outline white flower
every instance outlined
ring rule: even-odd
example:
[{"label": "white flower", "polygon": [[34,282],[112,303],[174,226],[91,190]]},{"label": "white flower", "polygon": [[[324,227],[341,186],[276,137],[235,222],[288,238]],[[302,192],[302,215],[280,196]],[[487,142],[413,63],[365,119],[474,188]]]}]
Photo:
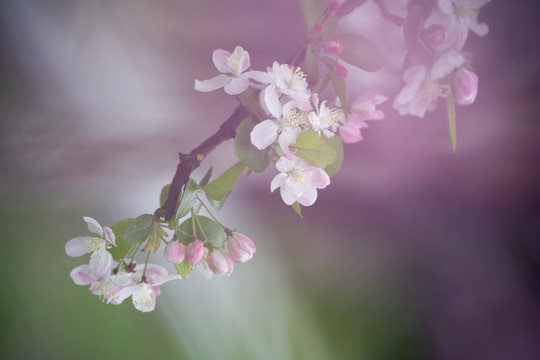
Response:
[{"label": "white flower", "polygon": [[282,150],[286,153],[290,153],[289,145],[295,142],[298,135],[302,132],[302,128],[307,122],[307,117],[303,115],[304,113],[296,109],[293,101],[282,105],[279,99],[279,95],[276,90],[275,86],[268,86],[264,91],[264,101],[266,106],[273,118],[265,120],[255,126],[251,132],[250,137],[252,144],[260,150],[265,149],[274,143],[277,139]]},{"label": "white flower", "polygon": [[286,95],[294,102],[296,106],[305,111],[311,110],[311,106],[309,102],[310,98],[310,95],[305,75],[299,67],[295,68],[286,64],[279,64],[278,62],[274,62],[271,70],[268,71],[268,80],[271,85],[274,85],[280,94]]},{"label": "white flower", "polygon": [[90,231],[98,235],[100,237],[92,237],[88,236],[75,238],[68,241],[65,246],[66,255],[73,257],[79,257],[87,253],[91,253],[90,263],[89,264],[91,271],[95,274],[97,278],[102,278],[110,273],[112,267],[113,259],[111,254],[106,249],[112,245],[116,246],[114,233],[112,231],[109,227],[102,227],[95,219],[88,217],[83,217],[84,221],[86,221]]},{"label": "white flower", "polygon": [[446,97],[449,92],[449,85],[439,83],[444,78],[465,62],[465,58],[456,51],[448,51],[440,56],[433,66],[430,71],[423,65],[416,65],[411,67],[406,70],[403,76],[403,80],[407,83],[396,97],[393,105],[398,111],[402,115],[408,114],[420,117],[424,117],[426,111],[435,109],[439,97]]},{"label": "white flower", "polygon": [[304,160],[294,155],[281,156],[276,163],[276,167],[280,174],[276,175],[271,183],[271,190],[272,192],[279,187],[282,198],[287,205],[292,205],[295,201],[304,206],[310,206],[316,201],[317,195],[317,189],[322,189],[331,183],[328,175],[323,169],[312,166]]},{"label": "white flower", "polygon": [[313,130],[318,133],[322,131],[324,135],[329,138],[335,135],[330,129],[334,127],[337,123],[338,114],[335,108],[326,106],[327,101],[326,100],[321,103],[319,108],[319,99],[316,93],[312,97],[316,110],[309,113],[308,116],[309,121]]},{"label": "white flower", "polygon": [[[212,57],[215,66],[222,74],[207,80],[195,80],[195,90],[206,92],[212,91],[222,87],[224,87],[225,92],[230,95],[234,95],[239,94],[248,88],[249,84],[250,72],[244,73],[250,67],[250,62],[249,53],[240,46],[237,46],[232,54],[226,50],[218,49],[214,50]],[[233,75],[225,75],[229,73]]]}]

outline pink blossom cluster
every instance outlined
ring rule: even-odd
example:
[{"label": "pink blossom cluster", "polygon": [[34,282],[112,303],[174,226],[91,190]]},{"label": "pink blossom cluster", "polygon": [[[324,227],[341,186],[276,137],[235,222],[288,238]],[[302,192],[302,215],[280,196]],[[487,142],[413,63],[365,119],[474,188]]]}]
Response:
[{"label": "pink blossom cluster", "polygon": [[152,264],[140,265],[114,262],[112,254],[106,250],[112,246],[116,246],[115,235],[109,227],[100,225],[96,220],[90,217],[84,217],[90,231],[98,236],[89,236],[79,237],[69,240],[65,246],[66,254],[73,257],[80,257],[90,252],[90,262],[79,266],[71,271],[70,275],[76,285],[90,285],[90,291],[94,294],[99,296],[108,303],[119,304],[129,297],[132,297],[132,302],[137,310],[144,312],[152,311],[155,306],[156,298],[160,293],[159,286],[171,280],[180,279],[180,275],[168,275],[167,270],[161,266]]},{"label": "pink blossom cluster", "polygon": [[[326,100],[320,101],[318,95],[310,90],[306,77],[301,68],[275,62],[265,72],[261,71],[249,70],[249,53],[238,45],[232,53],[219,49],[214,51],[212,58],[217,69],[221,72],[227,72],[233,75],[220,75],[208,80],[195,80],[195,89],[201,91],[210,91],[225,86],[225,91],[230,94],[238,94],[250,87],[259,91],[258,102],[266,114],[266,118],[253,127],[250,136],[251,142],[259,151],[271,148],[276,156],[276,169],[280,172],[271,182],[271,192],[280,187],[282,199],[289,206],[296,202],[304,206],[311,206],[317,199],[317,189],[323,189],[330,184],[330,178],[323,169],[314,166],[297,156],[294,145],[299,135],[305,131],[311,130],[328,139],[338,133],[343,142],[352,143],[362,140],[361,129],[367,127],[366,120],[381,120],[385,115],[375,107],[387,99],[376,91],[370,91],[360,95],[353,101],[350,108],[344,110],[336,100],[337,107]],[[331,39],[324,44],[327,52],[336,54],[344,49],[337,39]],[[233,72],[232,59],[242,59],[241,73]],[[231,81],[243,83],[231,92],[231,87],[227,88],[225,76]]]},{"label": "pink blossom cluster", "polygon": [[485,36],[488,32],[488,25],[478,22],[478,15],[481,7],[491,0],[436,0],[433,5],[432,11],[425,16],[417,16],[423,13],[425,5],[420,2],[410,2],[408,12],[408,19],[410,26],[420,28],[413,39],[407,39],[409,53],[408,58],[412,63],[404,72],[402,76],[405,85],[394,100],[393,106],[402,115],[408,114],[424,118],[425,112],[434,110],[440,97],[446,98],[452,94],[454,102],[460,105],[469,105],[475,101],[478,89],[478,77],[470,68],[469,60],[462,51],[470,30],[480,36]]},{"label": "pink blossom cluster", "polygon": [[164,254],[166,260],[171,263],[180,263],[185,260],[188,264],[196,266],[206,278],[210,278],[216,275],[225,275],[230,276],[234,268],[234,263],[243,263],[252,259],[253,255],[256,251],[255,245],[249,237],[235,231],[231,231],[227,230],[226,249],[215,248],[211,247],[205,247],[203,243],[200,239],[196,238],[185,247],[178,240],[174,239],[165,247]]}]

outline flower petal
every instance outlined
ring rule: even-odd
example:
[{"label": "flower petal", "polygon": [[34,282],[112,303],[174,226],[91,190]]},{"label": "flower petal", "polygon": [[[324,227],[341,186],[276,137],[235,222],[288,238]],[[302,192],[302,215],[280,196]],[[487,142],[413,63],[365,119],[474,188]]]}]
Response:
[{"label": "flower petal", "polygon": [[278,188],[284,185],[286,180],[288,176],[286,173],[279,173],[281,174],[277,174],[273,179],[271,183],[271,192],[273,192]]},{"label": "flower petal", "polygon": [[223,74],[220,74],[213,78],[206,80],[195,80],[195,90],[203,92],[209,92],[220,88],[224,86],[230,81],[231,77]]},{"label": "flower petal", "polygon": [[67,242],[65,246],[65,250],[67,255],[73,257],[79,257],[91,251],[91,249],[88,245],[87,240],[92,238],[88,236],[83,237],[79,237],[72,239]]},{"label": "flower petal", "polygon": [[242,76],[235,78],[231,78],[230,82],[229,82],[225,85],[224,90],[227,94],[232,95],[236,95],[241,93],[247,89],[249,85],[249,78],[244,76]]},{"label": "flower petal", "polygon": [[265,120],[254,127],[250,134],[251,143],[260,150],[266,149],[269,146],[277,139],[278,135],[278,125],[274,121],[270,120]]},{"label": "flower petal", "polygon": [[71,271],[70,276],[73,280],[76,285],[90,285],[94,280],[91,275],[89,265],[85,264],[75,268]]},{"label": "flower petal", "polygon": [[225,50],[221,49],[217,49],[213,51],[212,58],[214,64],[218,70],[222,73],[232,72],[232,70],[229,65],[227,58],[231,56],[231,53]]},{"label": "flower petal", "polygon": [[103,230],[100,224],[94,219],[90,217],[83,217],[84,221],[87,222],[88,227],[91,232],[100,235],[102,238],[104,234],[103,231]]}]

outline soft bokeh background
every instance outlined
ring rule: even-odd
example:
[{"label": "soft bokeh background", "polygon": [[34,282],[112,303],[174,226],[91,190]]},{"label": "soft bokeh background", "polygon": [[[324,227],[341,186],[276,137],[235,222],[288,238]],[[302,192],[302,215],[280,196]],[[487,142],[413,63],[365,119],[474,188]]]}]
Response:
[{"label": "soft bokeh background", "polygon": [[[140,314],[127,302],[119,306],[106,305],[69,279],[70,270],[85,260],[66,257],[63,247],[68,239],[87,233],[82,215],[93,216],[104,225],[156,210],[160,188],[172,179],[179,151],[186,152],[210,135],[235,107],[235,101],[221,91],[205,94],[193,91],[193,80],[214,77],[211,55],[214,48],[232,49],[239,44],[250,52],[253,69],[263,69],[274,60],[284,62],[305,34],[297,1],[209,0],[110,1],[12,0],[0,4],[0,162],[0,270],[2,274],[0,359],[180,358],[189,359],[539,359],[540,355],[540,209],[539,42],[540,32],[535,1],[494,1],[481,10],[480,20],[490,25],[490,35],[481,39],[471,35],[465,49],[474,55],[473,65],[480,78],[480,91],[474,106],[457,108],[458,150],[454,155],[450,150],[444,106],[424,119],[398,117],[390,102],[383,107],[388,117],[367,129],[364,142],[346,147],[345,164],[313,207],[305,209],[302,221],[268,190],[273,171],[242,178],[219,218],[256,240],[257,252],[252,262],[237,266],[232,277],[206,280],[196,273],[187,281],[165,284],[154,313]],[[381,20],[377,9],[368,1],[369,16],[342,24],[376,39],[385,58],[384,70],[376,74],[352,72],[350,89],[380,88],[392,96],[397,84],[392,78],[399,60],[388,54],[402,45],[393,24],[376,25]],[[226,143],[194,175],[199,176],[212,164],[221,171],[233,163],[232,144]],[[403,2],[386,1],[396,14],[403,10]]]}]

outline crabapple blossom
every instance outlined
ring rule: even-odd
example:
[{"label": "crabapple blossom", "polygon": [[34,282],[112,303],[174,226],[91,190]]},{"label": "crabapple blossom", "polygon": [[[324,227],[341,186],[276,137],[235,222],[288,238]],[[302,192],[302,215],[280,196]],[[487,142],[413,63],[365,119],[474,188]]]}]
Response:
[{"label": "crabapple blossom", "polygon": [[346,121],[344,116],[340,116],[341,123],[339,124],[338,133],[343,142],[348,143],[355,143],[363,139],[360,130],[368,127],[366,121],[371,120],[380,120],[384,118],[384,113],[375,107],[388,99],[377,91],[368,91],[357,96],[350,106],[348,119]]},{"label": "crabapple blossom", "polygon": [[256,250],[255,245],[251,239],[245,235],[242,234],[235,231],[232,231],[227,238],[227,249],[230,256],[235,263],[242,263],[251,260]]},{"label": "crabapple blossom", "polygon": [[478,88],[478,79],[477,75],[473,72],[468,70],[462,69],[458,69],[454,75],[452,79],[452,86],[454,98],[455,102],[461,105],[467,105],[472,104],[475,100],[477,94]]},{"label": "crabapple blossom", "polygon": [[393,106],[402,115],[408,114],[420,117],[424,117],[427,110],[433,110],[437,103],[439,97],[446,97],[449,91],[449,86],[441,82],[442,79],[451,73],[465,62],[465,58],[456,51],[448,51],[440,56],[429,71],[426,66],[420,65],[415,65],[407,69],[403,76],[403,80],[407,83],[394,100]]},{"label": "crabapple blossom", "polygon": [[276,169],[281,172],[274,177],[271,183],[271,190],[272,192],[278,188],[280,188],[281,197],[287,205],[292,205],[295,201],[304,206],[310,206],[316,201],[317,195],[317,189],[323,189],[330,184],[330,179],[327,173],[323,169],[312,166],[306,161],[294,155],[287,155],[279,158],[276,163]]},{"label": "crabapple blossom", "polygon": [[167,261],[171,263],[179,263],[183,261],[185,257],[185,249],[183,244],[182,244],[177,240],[173,240],[166,246],[164,252],[164,256]]},{"label": "crabapple blossom", "polygon": [[216,275],[220,275],[225,274],[228,276],[230,276],[234,268],[234,264],[232,259],[229,253],[224,250],[216,248],[210,251],[210,253],[206,259],[207,267]]},{"label": "crabapple blossom", "polygon": [[281,94],[286,95],[302,110],[307,111],[311,109],[309,102],[310,95],[305,75],[299,67],[295,68],[287,64],[279,64],[278,62],[274,62],[272,68],[268,70],[269,85],[273,85],[276,90]]},{"label": "crabapple blossom", "polygon": [[[250,67],[250,60],[249,53],[240,46],[237,46],[232,54],[226,50],[220,49],[214,50],[212,57],[215,66],[222,74],[207,80],[195,80],[195,90],[206,92],[212,91],[222,87],[224,87],[225,92],[230,95],[240,94],[248,88],[249,84],[250,72],[244,72]],[[230,73],[233,75],[226,75]]]},{"label": "crabapple blossom", "polygon": [[204,247],[201,241],[197,238],[196,238],[186,247],[185,254],[185,258],[188,263],[192,265],[194,265],[200,262],[203,257],[204,253]]},{"label": "crabapple blossom", "polygon": [[111,271],[113,260],[112,256],[106,249],[112,245],[116,247],[115,236],[111,229],[107,227],[103,227],[94,219],[90,217],[82,217],[87,224],[90,231],[100,236],[98,237],[92,237],[88,236],[75,238],[68,241],[65,246],[66,255],[73,257],[79,257],[87,253],[91,253],[89,265],[92,271],[97,278],[102,278]]},{"label": "crabapple blossom", "polygon": [[317,94],[313,94],[312,98],[315,106],[316,111],[313,111],[308,114],[308,118],[310,123],[313,130],[318,133],[322,131],[324,135],[329,138],[335,135],[330,129],[336,125],[338,116],[337,112],[335,108],[327,105],[327,101],[322,101],[319,108],[319,99]]}]

